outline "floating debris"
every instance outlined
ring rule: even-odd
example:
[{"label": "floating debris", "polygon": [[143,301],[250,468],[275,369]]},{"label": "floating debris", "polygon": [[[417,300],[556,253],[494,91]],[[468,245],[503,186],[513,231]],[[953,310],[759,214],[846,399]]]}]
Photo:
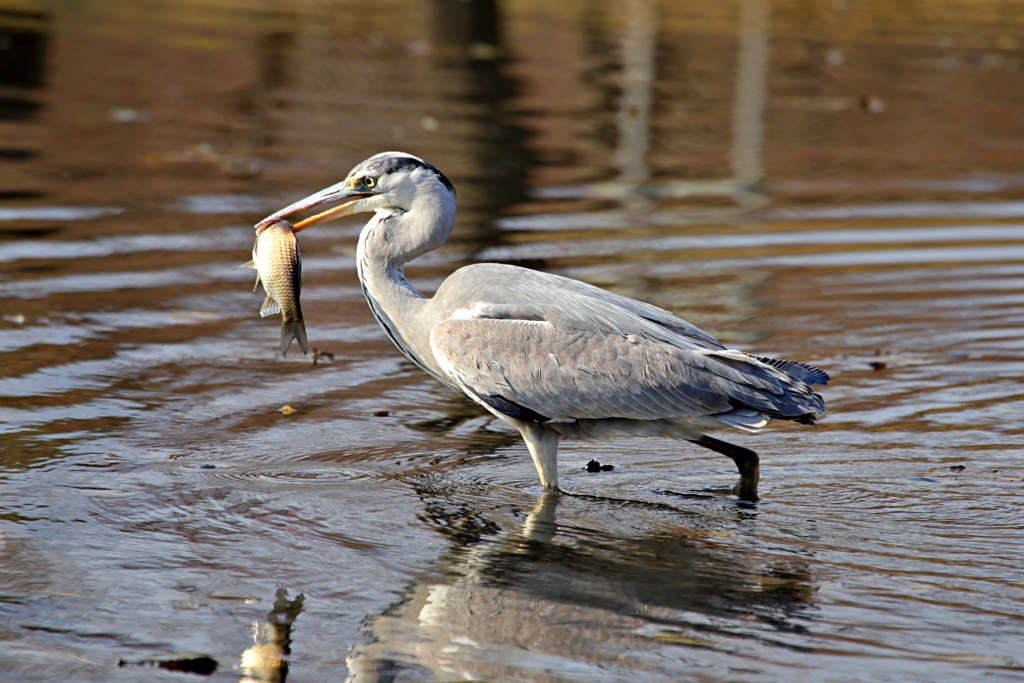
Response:
[{"label": "floating debris", "polygon": [[148,122],[151,118],[151,114],[147,111],[130,107],[115,107],[109,111],[109,118],[113,121],[119,123],[141,123]]},{"label": "floating debris", "polygon": [[335,359],[335,354],[331,352],[318,349],[313,346],[312,353],[312,363],[315,367],[321,360],[332,361]]},{"label": "floating debris", "polygon": [[885,102],[882,98],[869,94],[865,94],[860,97],[860,106],[863,111],[874,114],[880,113],[886,110],[886,106]]}]

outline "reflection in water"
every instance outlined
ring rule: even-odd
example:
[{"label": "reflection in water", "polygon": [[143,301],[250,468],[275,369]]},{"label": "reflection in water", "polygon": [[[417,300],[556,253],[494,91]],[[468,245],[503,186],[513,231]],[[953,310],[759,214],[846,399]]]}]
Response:
[{"label": "reflection in water", "polygon": [[656,20],[652,3],[648,0],[631,0],[626,4],[627,26],[623,41],[623,81],[617,116],[618,146],[616,162],[620,173],[614,184],[626,195],[635,193],[649,180],[650,172],[647,163],[650,141],[650,119],[655,78]]},{"label": "reflection in water", "polygon": [[291,633],[293,624],[303,608],[305,597],[301,594],[290,601],[284,589],[279,589],[275,597],[275,601],[266,621],[253,623],[253,646],[247,649],[241,656],[240,667],[244,676],[239,683],[285,683],[289,667],[288,658],[291,653]]},{"label": "reflection in water", "polygon": [[[607,665],[656,673],[660,669],[643,649],[644,641],[713,650],[723,646],[720,636],[760,639],[773,632],[803,633],[808,610],[812,609],[814,588],[807,564],[799,561],[761,565],[756,554],[747,557],[715,545],[711,528],[698,532],[671,524],[665,530],[632,537],[591,529],[560,525],[555,514],[559,506],[570,507],[573,520],[591,519],[597,524],[607,524],[618,515],[650,517],[651,510],[678,520],[683,512],[656,504],[571,497],[560,494],[544,494],[514,532],[499,535],[489,514],[421,490],[433,526],[454,544],[431,572],[415,582],[398,603],[367,625],[372,642],[357,649],[349,659],[350,681],[481,680],[519,680],[530,673],[583,675]],[[734,524],[743,525],[741,509]]]},{"label": "reflection in water", "polygon": [[[456,241],[483,246],[503,243],[507,235],[497,229],[497,222],[510,208],[527,201],[526,173],[537,162],[524,142],[527,134],[509,110],[519,86],[508,74],[509,56],[503,33],[504,6],[496,0],[434,0],[430,3],[432,55],[424,60],[427,71],[424,81],[428,88],[431,106],[424,110],[429,115],[420,123],[429,129],[438,126],[458,126],[463,144],[457,149],[445,149],[445,160],[465,181],[459,184],[460,215]],[[448,111],[451,102],[463,103],[460,112]]]},{"label": "reflection in water", "polygon": [[[754,185],[764,180],[764,170],[762,161],[764,114],[767,92],[770,0],[740,0],[737,43],[738,49],[735,79],[735,95],[733,103],[733,143],[729,154],[735,181],[740,192],[749,198]],[[758,196],[753,205],[766,203],[766,198]]]},{"label": "reflection in water", "polygon": [[[49,44],[48,27],[50,15],[43,12],[0,8],[0,164],[32,161],[39,153],[25,136],[3,136],[4,124],[10,122],[31,123],[37,120],[43,108],[37,97],[46,80],[45,71]],[[0,200],[23,200],[40,195],[37,188],[21,184],[21,174],[6,172],[0,190]]]}]

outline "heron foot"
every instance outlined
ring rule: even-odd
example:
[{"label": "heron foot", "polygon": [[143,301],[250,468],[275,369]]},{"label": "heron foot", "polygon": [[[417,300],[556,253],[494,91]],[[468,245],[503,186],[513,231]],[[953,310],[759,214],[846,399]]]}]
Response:
[{"label": "heron foot", "polygon": [[736,465],[740,475],[739,480],[732,490],[733,494],[737,495],[741,501],[754,502],[759,501],[758,488],[760,474],[759,469],[759,455],[753,450],[723,441],[710,436],[704,435],[699,439],[692,442],[726,456],[733,460]]},{"label": "heron foot", "polygon": [[756,465],[752,474],[748,472],[741,472],[740,478],[736,485],[735,484],[731,492],[744,502],[757,502],[759,499],[758,493],[759,473]]}]

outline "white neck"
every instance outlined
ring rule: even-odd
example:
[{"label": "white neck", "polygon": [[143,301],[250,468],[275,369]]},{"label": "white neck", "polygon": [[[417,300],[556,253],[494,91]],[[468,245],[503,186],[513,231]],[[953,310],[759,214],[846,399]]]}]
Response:
[{"label": "white neck", "polygon": [[412,361],[442,382],[449,383],[437,365],[430,350],[429,335],[433,322],[426,320],[429,299],[413,287],[404,276],[404,263],[408,260],[389,238],[395,226],[389,224],[401,216],[397,212],[379,211],[366,225],[360,235],[357,252],[357,272],[365,295],[373,313],[396,346]]}]

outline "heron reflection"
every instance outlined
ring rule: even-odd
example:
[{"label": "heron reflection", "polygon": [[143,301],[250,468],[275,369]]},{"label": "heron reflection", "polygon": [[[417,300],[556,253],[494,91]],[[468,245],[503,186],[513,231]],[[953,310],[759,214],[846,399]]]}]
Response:
[{"label": "heron reflection", "polygon": [[[762,561],[714,540],[727,530],[667,505],[545,494],[525,517],[515,510],[496,515],[488,507],[425,492],[426,519],[453,544],[430,574],[414,582],[400,600],[366,625],[371,643],[355,648],[348,661],[350,683],[429,680],[521,680],[534,667],[572,668],[585,660],[589,665],[619,667],[625,651],[643,667],[643,657],[660,658],[658,644],[716,649],[724,636],[737,637],[735,623],[759,633],[801,633],[813,604],[814,587],[808,567],[799,561]],[[498,515],[520,519],[513,531],[495,532],[508,526],[494,519]],[[626,535],[639,519],[655,528],[632,537]],[[559,525],[555,512],[561,508],[567,521]],[[626,516],[622,508],[635,508]]]}]

